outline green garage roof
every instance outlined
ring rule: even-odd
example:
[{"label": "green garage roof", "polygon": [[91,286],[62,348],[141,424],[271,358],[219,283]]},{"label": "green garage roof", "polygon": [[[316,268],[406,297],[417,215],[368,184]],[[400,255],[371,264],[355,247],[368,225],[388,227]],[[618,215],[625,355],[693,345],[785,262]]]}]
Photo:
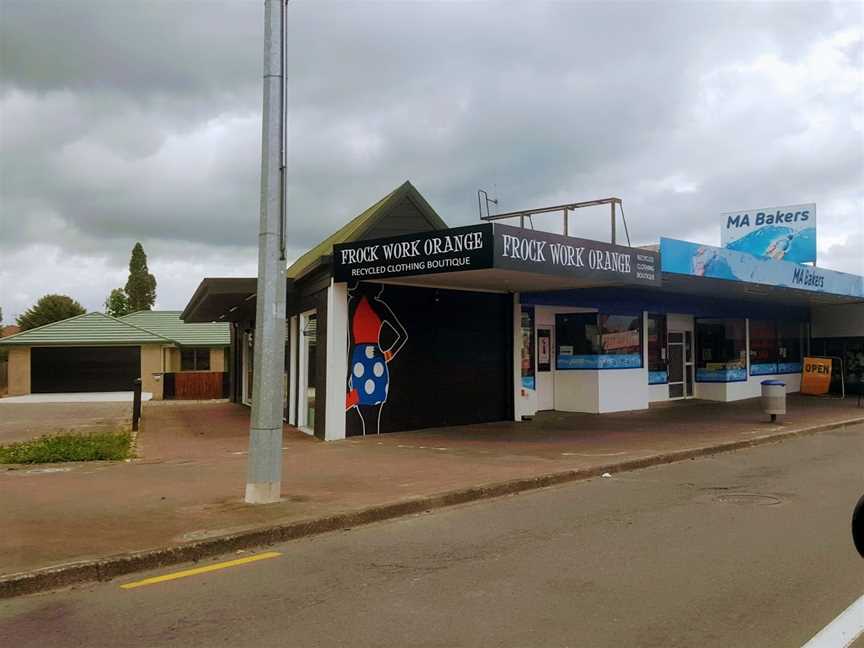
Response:
[{"label": "green garage roof", "polygon": [[120,321],[131,324],[169,339],[182,346],[230,346],[230,325],[226,323],[184,323],[180,318],[181,311],[138,311],[120,318]]},{"label": "green garage roof", "polygon": [[206,324],[184,324],[179,318],[180,311],[140,311],[121,318],[114,318],[99,312],[93,312],[59,321],[3,338],[0,342],[2,346],[112,346],[152,344],[191,346],[230,346],[230,331],[228,323]]},{"label": "green garage roof", "polygon": [[0,345],[36,346],[115,345],[126,345],[150,343],[171,344],[171,340],[158,334],[98,312],[91,312],[18,333],[0,340]]}]

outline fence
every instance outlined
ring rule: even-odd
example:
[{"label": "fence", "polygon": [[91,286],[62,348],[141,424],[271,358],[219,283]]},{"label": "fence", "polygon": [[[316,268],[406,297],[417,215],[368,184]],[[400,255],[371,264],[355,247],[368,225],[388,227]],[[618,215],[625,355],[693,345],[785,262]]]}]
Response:
[{"label": "fence", "polygon": [[179,372],[164,374],[164,385],[163,398],[181,400],[203,400],[224,398],[227,393],[227,372]]}]

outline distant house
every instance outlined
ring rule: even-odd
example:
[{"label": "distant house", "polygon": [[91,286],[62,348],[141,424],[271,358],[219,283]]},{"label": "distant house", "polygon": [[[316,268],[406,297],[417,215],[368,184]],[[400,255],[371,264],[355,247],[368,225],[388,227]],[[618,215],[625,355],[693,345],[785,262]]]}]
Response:
[{"label": "distant house", "polygon": [[36,393],[131,391],[136,378],[141,378],[143,391],[151,393],[153,399],[174,398],[220,398],[227,394],[227,372],[226,351],[230,346],[229,324],[184,324],[179,317],[179,311],[141,311],[119,318],[114,318],[98,312],[89,313],[11,335],[0,340],[0,347],[9,350],[9,396]]},{"label": "distant house", "polygon": [[5,326],[0,326],[0,338],[10,336],[18,333],[22,330],[19,326],[15,325],[9,325]]}]

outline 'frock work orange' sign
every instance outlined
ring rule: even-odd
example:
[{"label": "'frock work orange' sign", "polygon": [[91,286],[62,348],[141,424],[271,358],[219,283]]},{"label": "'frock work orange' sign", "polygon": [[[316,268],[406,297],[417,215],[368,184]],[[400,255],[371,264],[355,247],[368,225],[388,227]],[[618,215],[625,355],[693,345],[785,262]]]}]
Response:
[{"label": "'frock work orange' sign", "polygon": [[805,357],[804,359],[800,392],[804,394],[819,395],[828,393],[831,379],[832,367],[832,360],[828,358],[821,358]]}]

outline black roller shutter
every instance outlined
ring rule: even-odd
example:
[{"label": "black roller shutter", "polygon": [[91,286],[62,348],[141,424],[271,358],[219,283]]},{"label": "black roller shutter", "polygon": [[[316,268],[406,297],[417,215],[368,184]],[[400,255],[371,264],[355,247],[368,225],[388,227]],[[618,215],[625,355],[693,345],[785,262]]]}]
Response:
[{"label": "black roller shutter", "polygon": [[134,380],[140,377],[140,347],[35,347],[31,349],[31,392],[36,393],[132,391]]}]

